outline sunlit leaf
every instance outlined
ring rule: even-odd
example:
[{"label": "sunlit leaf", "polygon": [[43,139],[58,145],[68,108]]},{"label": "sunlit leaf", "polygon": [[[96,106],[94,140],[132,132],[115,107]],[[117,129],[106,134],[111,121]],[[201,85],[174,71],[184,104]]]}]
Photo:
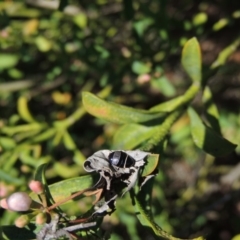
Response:
[{"label": "sunlit leaf", "polygon": [[5,69],[13,67],[18,63],[19,57],[19,56],[15,54],[5,53],[0,53],[0,70],[3,69]]},{"label": "sunlit leaf", "polygon": [[182,52],[182,56],[181,61],[183,66],[185,70],[188,74],[191,79],[195,82],[200,82],[202,78],[201,73],[201,67],[202,61],[201,56],[201,52],[199,44],[196,38],[192,38],[185,44]]},{"label": "sunlit leaf", "polygon": [[9,183],[19,186],[21,186],[23,183],[24,185],[24,183],[23,179],[21,179],[18,177],[10,176],[12,175],[8,173],[10,172],[6,172],[1,169],[0,170],[0,178],[1,180],[6,182]]},{"label": "sunlit leaf", "polygon": [[175,87],[174,87],[166,76],[161,76],[161,77],[156,79],[152,79],[150,83],[151,83],[152,87],[157,89],[166,96],[169,97],[171,97],[175,95],[176,91]]},{"label": "sunlit leaf", "polygon": [[0,137],[0,148],[7,149],[11,149],[15,147],[16,145],[16,141],[15,143],[14,139],[7,137],[2,137],[4,136]]},{"label": "sunlit leaf", "polygon": [[159,155],[157,154],[150,154],[149,156],[148,154],[146,161],[146,165],[144,167],[143,171],[141,175],[142,176],[144,177],[149,175],[153,173],[156,169],[159,163]]},{"label": "sunlit leaf", "polygon": [[[58,202],[63,200],[71,195],[76,192],[81,191],[94,185],[95,181],[94,180],[93,175],[85,175],[87,176],[82,176],[68,179],[63,181],[60,181],[51,185],[49,185],[49,190],[55,202]],[[33,199],[38,201],[37,195],[35,193],[31,193],[31,196]],[[98,178],[94,179],[97,180],[97,179]]]},{"label": "sunlit leaf", "polygon": [[199,84],[193,83],[186,91],[185,93],[178,97],[176,97],[168,101],[166,101],[155,106],[150,109],[150,111],[157,112],[157,111],[164,112],[171,112],[179,108],[184,106],[185,104],[189,104],[194,98],[199,91],[200,87]]},{"label": "sunlit leaf", "polygon": [[142,62],[138,61],[134,61],[132,65],[132,71],[137,74],[140,75],[142,74],[149,73],[151,70],[150,66],[149,66],[146,64]]},{"label": "sunlit leaf", "polygon": [[80,167],[76,167],[75,165],[71,166],[69,166],[60,162],[56,162],[53,167],[54,170],[57,174],[58,175],[62,177],[63,178],[69,178],[79,175]]},{"label": "sunlit leaf", "polygon": [[102,118],[102,119],[116,123],[121,124],[127,123],[148,122],[148,121],[156,119],[160,119],[163,115],[162,113],[152,113],[148,111],[144,110],[140,110],[111,102],[108,102],[104,100],[99,98],[93,94],[88,92],[83,92],[82,95],[83,104],[86,110],[91,114],[96,117]]},{"label": "sunlit leaf", "polygon": [[70,150],[73,150],[77,148],[75,143],[71,136],[68,132],[69,131],[64,131],[63,138],[63,142],[66,148]]},{"label": "sunlit leaf", "polygon": [[132,123],[134,124],[126,124],[120,127],[114,135],[112,148],[115,149],[121,149],[130,150],[135,148],[143,142],[150,138],[154,133],[156,131],[156,127],[149,127],[142,125]]},{"label": "sunlit leaf", "polygon": [[240,240],[240,234],[238,234],[234,236],[231,240]]},{"label": "sunlit leaf", "polygon": [[165,139],[170,129],[173,124],[178,118],[182,113],[183,110],[181,109],[174,111],[168,115],[166,117],[162,123],[163,124],[157,125],[155,131],[151,138],[149,139],[141,146],[142,150],[149,151],[155,146],[160,144],[161,145]]},{"label": "sunlit leaf", "polygon": [[197,113],[192,108],[188,108],[188,112],[191,122],[191,132],[194,143],[201,149],[210,154],[217,157],[218,156],[222,156],[226,155],[230,153],[235,149],[237,145],[232,143],[226,139],[225,139],[219,135],[212,129],[204,125]]},{"label": "sunlit leaf", "polygon": [[42,36],[38,36],[35,40],[36,45],[39,50],[39,51],[43,52],[47,52],[51,49],[52,45],[52,42],[46,38]]},{"label": "sunlit leaf", "polygon": [[27,122],[35,122],[34,118],[32,116],[28,107],[28,101],[27,97],[23,96],[22,96],[18,98],[17,106],[18,112],[22,119],[26,121]]},{"label": "sunlit leaf", "polygon": [[221,51],[218,56],[216,60],[212,63],[211,68],[213,68],[213,69],[222,65],[225,64],[225,63],[230,55],[235,52],[238,47],[240,44],[240,38],[239,38],[236,40]]},{"label": "sunlit leaf", "polygon": [[196,26],[198,26],[203,24],[207,22],[208,16],[205,12],[201,12],[197,14],[196,14],[193,19],[193,24]]},{"label": "sunlit leaf", "polygon": [[221,130],[219,122],[219,113],[216,104],[213,102],[212,95],[211,91],[209,87],[205,87],[203,94],[203,101],[205,106],[207,119],[213,129],[219,134],[221,134]]},{"label": "sunlit leaf", "polygon": [[212,28],[214,31],[218,31],[225,27],[226,26],[230,23],[229,19],[225,18],[222,18],[214,24]]},{"label": "sunlit leaf", "polygon": [[150,18],[145,18],[141,20],[134,23],[133,26],[140,37],[142,36],[144,32],[149,26],[153,24],[154,20]]},{"label": "sunlit leaf", "polygon": [[82,29],[84,29],[87,25],[87,19],[88,21],[86,14],[83,12],[81,12],[81,13],[75,16],[74,15],[73,21],[76,25]]}]

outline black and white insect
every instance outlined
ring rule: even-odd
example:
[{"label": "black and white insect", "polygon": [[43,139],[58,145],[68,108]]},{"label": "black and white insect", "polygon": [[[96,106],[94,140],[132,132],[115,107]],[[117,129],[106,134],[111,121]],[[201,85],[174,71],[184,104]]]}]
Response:
[{"label": "black and white insect", "polygon": [[125,183],[126,183],[127,187],[126,191],[123,194],[128,191],[134,186],[137,181],[140,168],[144,166],[146,162],[145,159],[150,153],[139,150],[130,151],[118,150],[113,151],[109,150],[102,150],[95,152],[91,157],[87,158],[84,164],[84,169],[88,172],[92,172],[94,171],[99,173],[106,181],[107,186],[106,187],[107,190],[110,190],[112,181],[115,177],[116,178]]},{"label": "black and white insect", "polygon": [[121,168],[128,168],[134,165],[135,163],[135,162],[134,158],[129,155],[125,152],[121,151],[115,151],[110,153],[108,159],[111,164]]}]

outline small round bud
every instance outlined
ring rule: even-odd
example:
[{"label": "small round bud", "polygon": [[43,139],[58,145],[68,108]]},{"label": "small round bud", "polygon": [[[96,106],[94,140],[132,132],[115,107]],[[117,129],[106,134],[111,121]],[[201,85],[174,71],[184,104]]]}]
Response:
[{"label": "small round bud", "polygon": [[19,228],[22,228],[26,226],[30,221],[29,217],[26,215],[22,215],[16,219],[15,222],[15,226]]},{"label": "small round bud", "polygon": [[32,200],[27,193],[23,192],[16,192],[11,195],[6,199],[8,207],[8,209],[12,210],[13,211],[25,211],[29,210],[30,206],[30,205],[32,202]]},{"label": "small round bud", "polygon": [[37,213],[36,220],[37,221],[35,221],[37,225],[44,225],[42,224],[46,223],[47,219],[46,213],[39,213],[38,215]]},{"label": "small round bud", "polygon": [[143,74],[139,76],[138,75],[137,82],[139,85],[142,85],[146,83],[150,82],[151,78],[152,77],[148,74]]},{"label": "small round bud", "polygon": [[5,198],[1,200],[0,201],[0,206],[5,209],[8,209],[7,199]]},{"label": "small round bud", "polygon": [[43,193],[43,184],[39,181],[32,180],[31,182],[30,180],[29,187],[34,193],[39,194]]}]

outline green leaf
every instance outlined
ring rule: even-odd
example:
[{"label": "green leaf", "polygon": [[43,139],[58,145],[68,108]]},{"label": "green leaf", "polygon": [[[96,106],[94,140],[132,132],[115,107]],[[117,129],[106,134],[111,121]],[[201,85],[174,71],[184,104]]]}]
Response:
[{"label": "green leaf", "polygon": [[162,76],[159,78],[151,80],[151,82],[150,82],[152,86],[152,87],[157,89],[166,96],[169,97],[171,97],[175,95],[176,91],[175,87],[174,87],[166,76]]},{"label": "green leaf", "polygon": [[218,31],[225,27],[226,26],[230,23],[229,19],[225,18],[220,18],[222,19],[218,19],[220,20],[218,21],[214,24],[212,28],[214,32],[215,31]]},{"label": "green leaf", "polygon": [[34,180],[39,181],[44,184],[47,184],[45,176],[45,170],[48,165],[49,164],[45,163],[37,167],[34,178]]},{"label": "green leaf", "polygon": [[1,169],[0,170],[0,178],[1,180],[6,182],[9,183],[19,186],[23,185],[24,183],[23,179],[21,179],[18,177],[11,176],[9,173],[9,172],[10,171],[6,172]]},{"label": "green leaf", "polygon": [[217,133],[221,135],[221,130],[220,125],[218,119],[219,121],[219,113],[217,107],[214,103],[212,97],[212,93],[209,87],[207,87],[204,89],[203,96],[203,100],[205,107],[206,111],[206,115],[207,119],[211,126]]},{"label": "green leaf", "polygon": [[216,157],[226,155],[230,153],[235,149],[237,145],[230,142],[219,135],[212,129],[204,125],[197,113],[196,113],[194,109],[190,108],[189,107],[188,112],[191,122],[191,132],[194,143],[201,149],[210,154]]},{"label": "green leaf", "polygon": [[63,142],[66,148],[70,150],[74,150],[77,149],[76,145],[72,137],[67,130],[65,132],[64,130],[63,138]]},{"label": "green leaf", "polygon": [[69,196],[75,192],[81,191],[94,185],[95,181],[94,180],[93,175],[84,175],[86,176],[82,176],[74,178],[69,179],[55,183],[49,186],[50,191],[55,201],[59,201]]},{"label": "green leaf", "polygon": [[138,61],[134,61],[132,65],[132,71],[136,74],[140,75],[142,74],[149,73],[151,71],[151,67],[145,63]]},{"label": "green leaf", "polygon": [[[137,193],[136,195],[134,194],[130,195],[133,197],[133,201],[135,206],[135,212],[137,217],[142,225],[151,228],[155,234],[155,235],[165,239],[172,240],[183,240],[175,237],[165,231],[156,223],[152,217],[151,208],[151,197],[152,185],[152,181],[150,180],[143,186],[142,190]],[[191,240],[204,240],[204,238],[202,237],[198,237]]]},{"label": "green leaf", "polygon": [[16,147],[16,143],[12,138],[6,137],[0,137],[0,147],[4,149],[14,149],[12,148]]},{"label": "green leaf", "polygon": [[202,77],[201,74],[201,63],[202,61],[201,56],[201,52],[199,44],[196,38],[191,38],[193,39],[188,40],[184,46],[182,53],[182,56],[181,61],[183,66],[185,70],[188,74],[191,79],[195,82],[201,82]]},{"label": "green leaf", "polygon": [[155,132],[157,127],[148,127],[143,125],[137,124],[132,123],[134,124],[129,123],[131,124],[126,124],[120,127],[114,135],[112,148],[115,149],[123,149],[128,150],[136,148],[139,145],[143,142],[150,138],[154,133]]},{"label": "green leaf", "polygon": [[150,18],[145,18],[142,20],[138,21],[133,24],[133,26],[140,37],[142,36],[145,31],[149,26],[153,24],[154,20]]},{"label": "green leaf", "polygon": [[147,122],[151,120],[157,119],[162,117],[164,115],[161,113],[152,113],[148,111],[144,110],[139,110],[129,107],[111,102],[108,102],[104,100],[99,98],[93,94],[88,92],[83,92],[82,94],[82,98],[83,104],[86,110],[91,114],[96,117],[101,118],[108,121],[120,124],[129,123],[134,123]]},{"label": "green leaf", "polygon": [[175,111],[169,114],[164,120],[162,124],[157,126],[154,133],[150,139],[141,147],[142,150],[149,151],[155,146],[162,143],[166,137],[172,125],[178,118],[182,113],[182,110],[180,109],[177,111]]},{"label": "green leaf", "polygon": [[[49,188],[49,190],[55,202],[59,202],[65,199],[71,195],[76,192],[81,191],[94,185],[95,180],[93,175],[84,175],[86,176],[82,176],[73,178],[58,182],[48,186]],[[35,193],[31,193],[31,197],[36,201],[39,201],[37,196]]]},{"label": "green leaf", "polygon": [[185,104],[189,104],[194,98],[198,92],[200,88],[200,87],[198,83],[193,83],[187,90],[184,94],[180,96],[170,100],[157,105],[151,108],[150,111],[155,112],[157,111],[162,112],[171,112],[179,108],[184,106]]},{"label": "green leaf", "polygon": [[78,168],[77,169],[75,165],[71,166],[65,164],[60,162],[56,162],[53,167],[54,171],[58,174],[57,175],[63,178],[68,178],[73,177],[79,175],[80,167]]},{"label": "green leaf", "polygon": [[39,50],[39,51],[44,52],[48,52],[52,47],[52,42],[46,38],[40,35],[41,36],[36,37],[35,42],[36,45]]},{"label": "green leaf", "polygon": [[159,163],[159,154],[149,154],[147,157],[146,161],[146,165],[145,165],[142,173],[141,174],[142,177],[145,177],[152,174],[157,168]]},{"label": "green leaf", "polygon": [[35,121],[30,112],[28,106],[28,99],[24,96],[20,96],[18,100],[17,105],[18,112],[22,119],[26,121],[27,122],[35,122]]},{"label": "green leaf", "polygon": [[240,38],[237,39],[232,43],[221,51],[218,56],[216,60],[212,63],[211,68],[213,69],[222,65],[225,64],[225,63],[230,55],[234,52],[235,52],[238,47],[240,44]]},{"label": "green leaf", "polygon": [[193,19],[193,25],[198,26],[203,24],[207,22],[208,16],[206,13],[203,12],[199,12],[201,13],[196,14]]},{"label": "green leaf", "polygon": [[79,28],[84,29],[87,25],[87,19],[88,21],[86,14],[83,12],[81,12],[81,13],[75,16],[74,15],[73,21]]},{"label": "green leaf", "polygon": [[0,70],[3,69],[5,69],[13,67],[18,63],[19,57],[18,55],[14,54],[1,53],[0,56]]},{"label": "green leaf", "polygon": [[240,234],[238,234],[236,235],[231,239],[234,240],[240,240]]}]

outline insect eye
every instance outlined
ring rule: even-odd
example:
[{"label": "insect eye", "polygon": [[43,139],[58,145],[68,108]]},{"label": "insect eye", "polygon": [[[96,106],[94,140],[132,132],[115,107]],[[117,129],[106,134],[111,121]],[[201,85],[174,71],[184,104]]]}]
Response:
[{"label": "insect eye", "polygon": [[111,164],[116,166],[119,167],[123,168],[126,167],[132,167],[130,166],[134,165],[135,161],[133,158],[124,152],[120,151],[115,151],[109,154],[109,160]]}]

